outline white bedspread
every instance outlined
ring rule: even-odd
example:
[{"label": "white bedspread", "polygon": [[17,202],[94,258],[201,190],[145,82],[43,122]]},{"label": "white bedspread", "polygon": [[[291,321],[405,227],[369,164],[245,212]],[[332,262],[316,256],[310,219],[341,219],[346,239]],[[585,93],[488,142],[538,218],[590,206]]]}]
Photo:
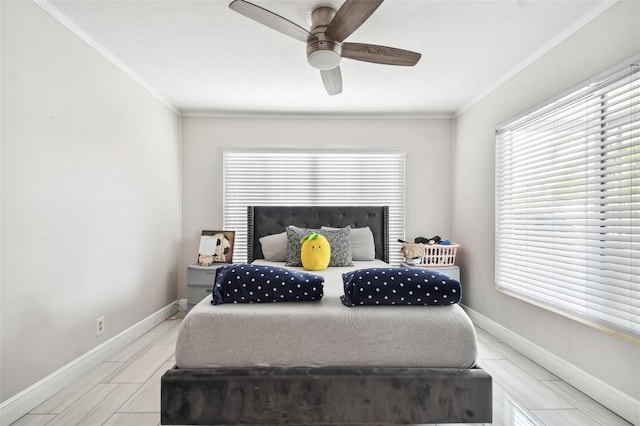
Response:
[{"label": "white bedspread", "polygon": [[[261,367],[327,367],[334,366],[369,367],[437,367],[469,368],[474,366],[477,352],[475,331],[469,318],[459,305],[437,306],[365,306],[348,308],[338,299],[342,293],[342,273],[354,269],[389,265],[379,261],[359,261],[352,267],[333,267],[317,273],[325,277],[323,300],[316,302],[292,302],[253,304],[233,304],[211,305],[211,295],[204,299],[187,314],[181,325],[175,351],[176,363],[179,368]],[[259,260],[254,263],[283,266],[283,264]]]}]

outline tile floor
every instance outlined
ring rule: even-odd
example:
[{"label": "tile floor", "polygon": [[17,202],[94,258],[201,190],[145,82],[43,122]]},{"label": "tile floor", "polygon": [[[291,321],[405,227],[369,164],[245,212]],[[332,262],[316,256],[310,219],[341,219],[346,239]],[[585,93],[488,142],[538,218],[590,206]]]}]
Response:
[{"label": "tile floor", "polygon": [[[96,426],[156,426],[160,424],[160,377],[165,371],[173,366],[174,346],[182,315],[176,315],[162,323],[136,340],[111,359],[107,360],[12,424],[12,426],[71,425]],[[561,426],[576,425],[629,426],[630,424],[482,329],[477,329],[479,341],[479,364],[493,376],[493,425],[504,426]]]}]

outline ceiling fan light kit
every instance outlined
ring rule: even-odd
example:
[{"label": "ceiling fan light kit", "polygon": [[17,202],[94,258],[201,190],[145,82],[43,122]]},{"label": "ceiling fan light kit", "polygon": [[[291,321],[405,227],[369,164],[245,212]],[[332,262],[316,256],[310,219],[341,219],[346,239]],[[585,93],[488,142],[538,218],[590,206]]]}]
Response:
[{"label": "ceiling fan light kit", "polygon": [[341,59],[341,46],[337,44],[324,42],[317,42],[312,45],[310,44],[307,48],[307,59],[309,64],[314,68],[320,70],[329,70],[339,66]]},{"label": "ceiling fan light kit", "polygon": [[370,17],[383,0],[346,0],[337,12],[332,7],[319,7],[313,10],[311,30],[308,31],[289,20],[268,10],[244,0],[234,0],[228,5],[231,9],[253,20],[289,36],[307,43],[307,61],[314,68],[320,70],[324,86],[329,95],[334,95],[342,92],[342,78],[339,65],[343,57],[355,60],[389,65],[414,66],[422,56],[418,53],[390,47],[356,43],[342,43],[345,39]]}]

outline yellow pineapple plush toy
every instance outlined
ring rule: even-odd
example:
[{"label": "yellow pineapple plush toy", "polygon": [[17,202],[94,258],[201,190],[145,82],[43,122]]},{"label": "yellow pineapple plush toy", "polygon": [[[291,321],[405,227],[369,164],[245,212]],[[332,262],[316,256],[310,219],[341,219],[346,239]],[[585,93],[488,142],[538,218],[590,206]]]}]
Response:
[{"label": "yellow pineapple plush toy", "polygon": [[331,251],[329,243],[326,237],[316,232],[312,232],[301,238],[301,262],[304,269],[313,271],[326,269],[330,263]]}]

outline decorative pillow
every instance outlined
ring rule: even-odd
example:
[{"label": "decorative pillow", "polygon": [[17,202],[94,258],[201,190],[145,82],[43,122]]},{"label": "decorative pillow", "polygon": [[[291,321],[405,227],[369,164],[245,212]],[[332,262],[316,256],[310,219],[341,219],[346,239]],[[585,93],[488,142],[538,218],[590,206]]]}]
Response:
[{"label": "decorative pillow", "polygon": [[303,228],[291,225],[286,228],[288,242],[287,245],[287,255],[286,266],[302,266],[301,261],[301,239],[310,232],[316,232],[326,237],[330,244],[331,252],[329,267],[342,266],[353,266],[351,255],[350,227],[333,230],[322,230]]},{"label": "decorative pillow", "polygon": [[323,296],[323,289],[324,277],[279,267],[275,267],[267,265],[258,265],[242,263],[217,268],[213,294],[212,304],[216,305],[226,303],[263,303],[293,301],[305,301],[320,300]]},{"label": "decorative pillow", "polygon": [[283,262],[287,260],[287,235],[286,231],[281,233],[264,236],[259,239],[264,257],[264,260],[276,262]]},{"label": "decorative pillow", "polygon": [[[351,250],[352,260],[357,261],[369,261],[375,259],[375,245],[373,233],[369,227],[365,227],[361,228],[351,228],[350,232],[351,242]],[[322,226],[321,229],[333,230],[340,229],[326,226]]]},{"label": "decorative pillow", "polygon": [[351,307],[359,305],[447,305],[459,303],[461,299],[461,287],[458,281],[441,272],[423,268],[408,268],[391,267],[387,268],[376,268],[360,269],[343,274],[344,295],[340,299],[345,306]]}]

